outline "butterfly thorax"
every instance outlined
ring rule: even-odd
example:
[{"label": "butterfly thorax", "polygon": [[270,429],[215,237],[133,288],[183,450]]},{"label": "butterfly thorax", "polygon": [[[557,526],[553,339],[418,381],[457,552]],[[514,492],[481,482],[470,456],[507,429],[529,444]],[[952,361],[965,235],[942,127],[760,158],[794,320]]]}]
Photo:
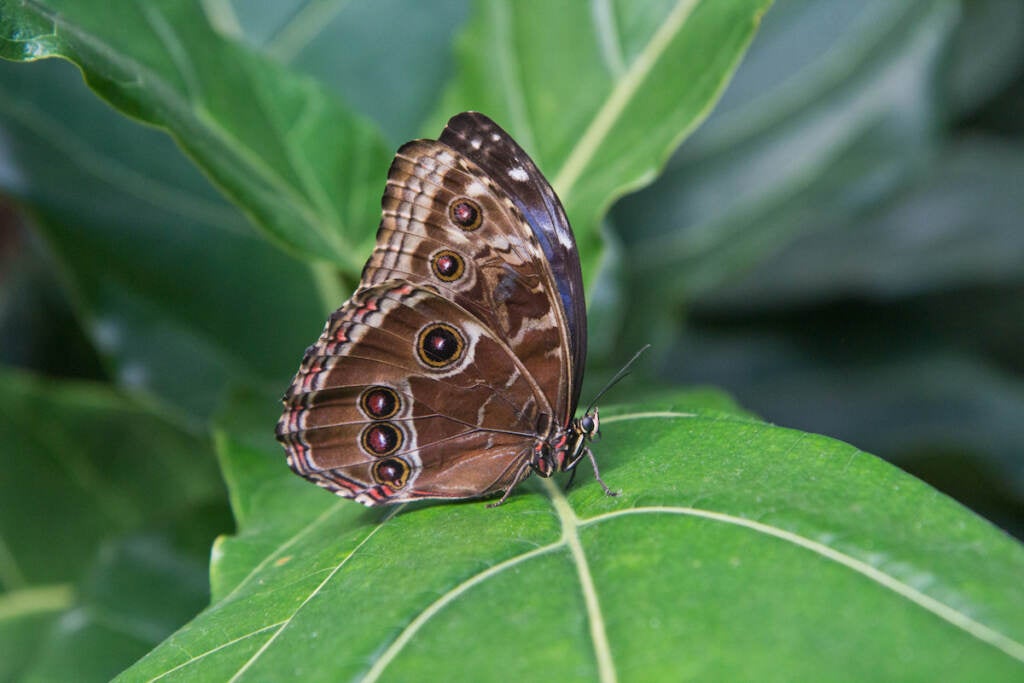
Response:
[{"label": "butterfly thorax", "polygon": [[539,476],[548,477],[557,472],[569,471],[575,467],[586,453],[588,442],[597,436],[599,431],[599,419],[596,407],[592,412],[587,413],[580,418],[572,420],[568,427],[556,429],[553,434],[537,442],[530,466]]}]

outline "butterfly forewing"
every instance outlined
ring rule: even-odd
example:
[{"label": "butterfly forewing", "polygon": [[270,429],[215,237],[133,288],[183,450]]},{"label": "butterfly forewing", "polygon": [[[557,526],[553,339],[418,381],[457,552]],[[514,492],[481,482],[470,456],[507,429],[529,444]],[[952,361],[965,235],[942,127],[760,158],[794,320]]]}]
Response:
[{"label": "butterfly forewing", "polygon": [[570,385],[575,390],[570,398],[571,414],[577,406],[586,356],[587,336],[585,297],[579,257],[574,236],[560,200],[534,162],[512,137],[486,116],[475,112],[467,112],[451,118],[439,139],[471,160],[509,196],[525,218],[527,224],[537,239],[544,255],[552,293],[557,293],[565,315],[565,333],[570,350],[573,375]]},{"label": "butterfly forewing", "polygon": [[565,423],[575,406],[570,391],[573,386],[571,350],[568,327],[546,257],[524,216],[507,193],[475,164],[456,151],[438,141],[411,141],[400,149],[391,167],[382,204],[383,214],[376,247],[363,273],[363,287],[395,278],[431,286],[480,318],[522,361],[539,382],[553,411],[552,420]]}]

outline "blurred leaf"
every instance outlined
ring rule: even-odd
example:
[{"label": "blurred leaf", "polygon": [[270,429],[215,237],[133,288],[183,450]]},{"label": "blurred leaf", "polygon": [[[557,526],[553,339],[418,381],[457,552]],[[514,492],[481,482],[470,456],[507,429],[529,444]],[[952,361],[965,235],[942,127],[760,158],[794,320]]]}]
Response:
[{"label": "blurred leaf", "polygon": [[4,247],[0,245],[0,365],[13,366],[43,374],[84,379],[100,379],[105,376],[100,360],[76,318],[66,292],[57,279],[53,262],[36,237],[21,226],[11,205],[9,214],[5,211],[0,212],[0,242],[5,241],[2,234],[6,227],[10,232],[9,254],[3,254]]},{"label": "blurred leaf", "polygon": [[623,3],[576,4],[495,0],[481,3],[458,43],[459,75],[446,94],[429,132],[451,113],[466,109],[485,111],[513,134],[550,180],[574,226],[586,279],[591,282],[598,257],[598,223],[615,199],[650,182],[680,141],[706,117],[747,47],[771,0],[733,0],[660,2],[643,5]]},{"label": "blurred leaf", "polygon": [[0,680],[7,681],[20,680],[24,671],[32,660],[45,633],[50,630],[60,614],[73,603],[73,590],[69,584],[57,584],[19,589],[0,593]]},{"label": "blurred leaf", "polygon": [[[274,3],[233,2],[233,7],[245,39],[280,61],[328,86],[350,107],[377,123],[394,149],[419,133],[425,112],[435,107],[452,69],[451,38],[469,14],[469,0],[437,0],[427,3],[417,0],[351,0],[341,3],[311,3],[304,0],[280,0]],[[339,58],[339,45],[344,47],[343,58]],[[439,130],[427,132],[435,137]]]},{"label": "blurred leaf", "polygon": [[[898,311],[865,310],[860,317],[848,310],[846,326],[806,318],[800,335],[794,331],[774,331],[753,325],[720,326],[695,324],[672,351],[693,360],[664,370],[665,380],[686,383],[714,382],[744,399],[744,405],[761,414],[770,414],[773,421],[803,429],[813,427],[841,439],[860,443],[899,463],[909,455],[928,451],[969,452],[989,463],[1024,502],[1024,464],[1019,447],[1024,441],[1024,387],[1020,380],[926,332],[923,323],[908,325],[921,312],[907,306]],[[917,338],[909,330],[922,330]]]},{"label": "blurred leaf", "polygon": [[220,585],[211,607],[122,676],[121,680],[270,679],[334,680],[353,679],[590,680],[616,672],[624,679],[803,680],[1017,680],[1024,671],[1024,548],[952,501],[880,460],[840,442],[705,408],[683,394],[667,404],[606,411],[598,453],[606,480],[623,491],[619,498],[607,498],[588,476],[564,495],[557,482],[533,480],[499,509],[488,510],[481,501],[364,510],[349,501],[335,500],[286,472],[276,447],[246,445],[228,433],[220,439],[221,456],[228,470],[241,533],[219,545],[214,571],[237,577]]},{"label": "blurred leaf", "polygon": [[120,0],[99,5],[83,0],[51,0],[29,3],[6,3],[0,38],[0,57],[25,61],[61,56],[79,65],[91,87],[122,112],[167,130],[192,159],[268,233],[311,260],[330,260],[352,275],[359,274],[364,255],[354,248],[378,223],[380,177],[388,162],[388,152],[375,126],[341,107],[309,79],[297,76],[213,31],[200,4],[184,0],[154,4]]},{"label": "blurred leaf", "polygon": [[105,545],[83,586],[76,606],[62,616],[40,648],[35,664],[25,675],[26,681],[107,681],[143,655],[206,606],[209,600],[207,555],[187,554],[160,535],[136,535]]},{"label": "blurred leaf", "polygon": [[[0,633],[12,633],[15,638],[4,645],[16,650],[17,658],[0,657],[5,663],[0,672],[13,672],[36,660],[46,667],[83,665],[87,661],[109,661],[104,679],[128,665],[205,604],[205,599],[180,602],[174,610],[160,609],[163,628],[149,631],[149,640],[134,641],[118,631],[114,616],[134,600],[139,611],[138,596],[129,590],[129,571],[111,572],[121,559],[109,557],[100,562],[80,601],[72,589],[94,562],[99,547],[113,538],[177,519],[197,506],[215,504],[224,495],[208,445],[96,384],[45,381],[7,370],[0,372],[0,465],[5,476],[0,477],[0,618]],[[211,539],[211,526],[190,515],[187,533],[179,533],[179,545],[189,549],[199,568],[189,579],[205,595],[205,550]],[[91,621],[104,619],[88,605],[99,606],[98,586],[109,579],[103,613],[113,620],[102,627],[111,632],[101,638]],[[41,642],[63,642],[50,656],[37,659]],[[170,577],[150,599],[170,596]],[[96,645],[96,649],[64,650],[73,642]],[[164,556],[151,552],[145,561],[152,567]],[[53,628],[63,636],[48,641],[41,636]],[[213,517],[220,530],[226,529],[223,517]],[[154,588],[150,576],[139,585]],[[132,654],[124,656],[126,640]]]},{"label": "blurred leaf", "polygon": [[668,304],[712,290],[801,234],[877,203],[922,168],[932,151],[939,119],[936,71],[957,16],[955,3],[926,1],[895,3],[882,0],[860,3],[831,0],[810,3],[784,2],[767,15],[764,25],[715,114],[683,148],[656,185],[619,203],[612,217],[626,244],[632,272],[639,282],[659,281],[660,302]]},{"label": "blurred leaf", "polygon": [[[32,65],[0,64],[0,184],[35,210],[38,223],[63,270],[81,319],[118,380],[127,388],[152,394],[194,418],[204,418],[213,411],[227,382],[234,381],[262,388],[269,398],[279,393],[294,369],[296,353],[321,326],[324,309],[310,270],[255,236],[239,212],[223,200],[163,134],[130,123],[95,99],[69,65],[50,60]],[[343,298],[335,294],[331,306]]]},{"label": "blurred leaf", "polygon": [[[150,520],[163,518],[200,501],[216,500],[221,494],[219,478],[207,445],[99,385],[43,382],[22,374],[4,370],[0,375],[0,437],[4,476],[0,478],[0,536],[6,557],[0,577],[0,585],[7,590],[76,578],[90,561],[97,544],[106,536],[138,528]],[[61,562],[54,562],[53,548],[61,548]]]},{"label": "blurred leaf", "polygon": [[1019,190],[1024,173],[1024,144],[976,136],[952,142],[932,164],[930,170],[896,197],[880,205],[867,216],[837,216],[804,235],[776,255],[762,260],[742,277],[702,298],[702,304],[722,309],[746,309],[804,304],[851,294],[890,299],[961,286],[1024,281],[1024,236],[1019,219],[1024,213],[1024,199]]},{"label": "blurred leaf", "polygon": [[1024,70],[1024,3],[1001,0],[972,0],[961,3],[963,16],[953,41],[947,79],[951,103],[957,113],[973,111],[990,99]]}]

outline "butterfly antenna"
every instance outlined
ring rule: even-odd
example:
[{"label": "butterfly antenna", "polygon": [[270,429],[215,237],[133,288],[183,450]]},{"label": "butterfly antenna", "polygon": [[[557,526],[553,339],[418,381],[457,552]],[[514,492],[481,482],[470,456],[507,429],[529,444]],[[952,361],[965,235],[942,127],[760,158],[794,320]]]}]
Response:
[{"label": "butterfly antenna", "polygon": [[650,348],[651,344],[646,344],[634,354],[634,356],[613,376],[591,401],[584,413],[585,414],[590,413],[599,400],[603,397],[603,395],[626,376],[630,373],[632,367],[642,354]]}]

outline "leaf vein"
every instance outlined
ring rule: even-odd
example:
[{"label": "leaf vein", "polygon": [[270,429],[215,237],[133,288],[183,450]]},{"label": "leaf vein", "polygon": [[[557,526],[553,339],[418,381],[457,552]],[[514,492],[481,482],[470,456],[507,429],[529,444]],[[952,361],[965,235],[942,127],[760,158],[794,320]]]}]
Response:
[{"label": "leaf vein", "polygon": [[588,526],[619,517],[636,514],[668,514],[693,516],[742,527],[780,539],[808,550],[857,572],[910,601],[970,635],[1002,651],[1014,659],[1024,662],[1024,644],[972,618],[960,611],[910,586],[896,578],[865,562],[826,545],[778,527],[729,514],[693,508],[665,506],[650,506],[610,512],[580,521],[580,526]]},{"label": "leaf vein", "polygon": [[400,505],[373,527],[367,535],[353,548],[345,555],[323,580],[292,612],[280,625],[278,629],[238,670],[229,680],[229,682],[237,681],[264,653],[302,610],[331,580],[348,562],[385,524],[406,506]]},{"label": "leaf vein", "polygon": [[[278,628],[285,622],[278,622],[250,632],[196,655],[190,655],[189,659],[166,671],[155,677],[148,679],[147,683],[152,683],[165,677],[195,662],[219,651],[269,630]],[[180,649],[185,650],[176,645]]]},{"label": "leaf vein", "polygon": [[372,683],[378,680],[385,669],[428,621],[456,599],[473,587],[506,570],[541,555],[546,554],[564,546],[565,542],[563,539],[510,558],[492,566],[470,577],[447,591],[416,616],[384,651],[360,680],[364,683]]},{"label": "leaf vein", "polygon": [[552,184],[557,194],[564,199],[570,196],[576,183],[587,165],[596,154],[602,142],[606,139],[616,122],[639,89],[673,39],[682,29],[698,0],[679,0],[643,50],[639,53],[623,76],[613,87],[603,106],[598,110],[585,131],[566,159]]},{"label": "leaf vein", "polygon": [[570,549],[577,572],[586,607],[591,637],[598,669],[599,680],[603,683],[615,683],[617,677],[597,592],[579,536],[580,520],[576,515],[561,489],[549,479],[543,479],[542,482],[559,516],[563,529],[563,541]]}]

